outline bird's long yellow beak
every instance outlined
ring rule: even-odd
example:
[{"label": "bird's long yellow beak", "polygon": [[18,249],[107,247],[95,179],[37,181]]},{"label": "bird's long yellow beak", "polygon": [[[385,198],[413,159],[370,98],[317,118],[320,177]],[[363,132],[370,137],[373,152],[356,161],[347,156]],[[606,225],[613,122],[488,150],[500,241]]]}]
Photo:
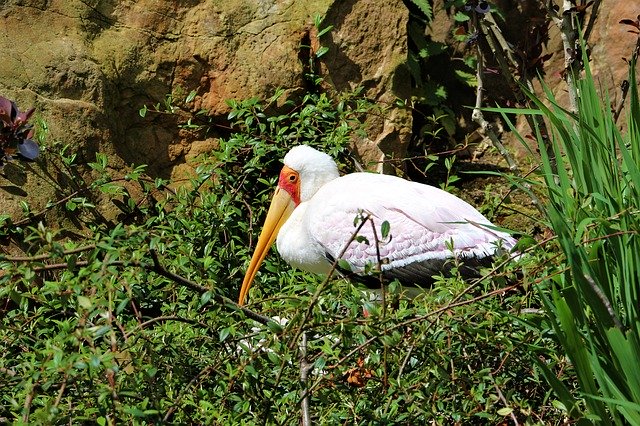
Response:
[{"label": "bird's long yellow beak", "polygon": [[296,206],[294,201],[287,191],[279,187],[276,190],[269,208],[265,221],[254,252],[243,280],[238,301],[238,305],[243,305],[249,290],[262,262],[266,256],[271,246],[275,240],[281,227],[292,213]]}]

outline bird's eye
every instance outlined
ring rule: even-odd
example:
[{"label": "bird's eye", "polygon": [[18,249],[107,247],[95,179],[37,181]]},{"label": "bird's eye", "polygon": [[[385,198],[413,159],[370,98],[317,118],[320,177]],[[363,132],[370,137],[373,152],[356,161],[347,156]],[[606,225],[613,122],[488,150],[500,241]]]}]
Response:
[{"label": "bird's eye", "polygon": [[289,182],[293,182],[292,183],[297,181],[297,175],[293,174],[290,174],[288,178]]}]

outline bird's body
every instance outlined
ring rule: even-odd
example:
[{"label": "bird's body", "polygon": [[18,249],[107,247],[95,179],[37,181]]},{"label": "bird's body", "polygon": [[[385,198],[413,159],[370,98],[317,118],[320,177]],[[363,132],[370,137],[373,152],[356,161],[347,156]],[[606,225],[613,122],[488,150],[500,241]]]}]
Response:
[{"label": "bird's body", "polygon": [[385,277],[413,285],[426,285],[433,275],[446,270],[452,259],[472,271],[481,263],[496,254],[498,250],[510,250],[516,242],[509,234],[499,230],[472,206],[455,196],[437,188],[392,176],[369,173],[354,173],[339,177],[335,162],[327,155],[306,146],[293,147],[285,157],[278,187],[253,259],[247,272],[240,297],[242,303],[259,265],[277,234],[277,250],[286,262],[293,266],[312,273],[327,274],[338,257],[347,262],[353,274],[364,275],[368,267],[376,271],[379,266]]},{"label": "bird's body", "polygon": [[[329,272],[333,262],[344,251],[342,257],[356,274],[363,273],[367,264],[374,267],[381,263],[381,268],[391,277],[417,285],[430,274],[437,273],[443,260],[456,257],[461,260],[490,257],[496,250],[496,243],[501,242],[506,250],[511,248],[511,239],[507,234],[495,230],[494,226],[475,209],[464,201],[438,188],[407,181],[397,177],[370,173],[355,173],[340,177],[322,186],[310,200],[299,204],[281,228],[277,238],[277,249],[284,260],[292,266],[314,273],[325,274]],[[389,234],[383,238],[382,224],[386,221],[389,225]],[[357,233],[360,239],[353,239],[360,222],[366,218],[368,223],[364,223]],[[438,266],[429,268],[430,262]]]}]

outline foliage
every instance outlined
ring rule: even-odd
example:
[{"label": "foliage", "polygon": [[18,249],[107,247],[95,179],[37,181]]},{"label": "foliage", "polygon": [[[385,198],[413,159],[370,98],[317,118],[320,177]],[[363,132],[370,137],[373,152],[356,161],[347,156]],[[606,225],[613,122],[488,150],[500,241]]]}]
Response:
[{"label": "foliage", "polygon": [[4,97],[0,96],[0,167],[16,153],[26,159],[31,160],[37,158],[39,151],[39,147],[37,143],[31,139],[33,136],[33,126],[27,123],[35,110],[33,108],[25,112],[20,112],[16,104],[12,101]]},{"label": "foliage", "polygon": [[[20,256],[0,256],[0,294],[0,419],[18,424],[56,423],[299,424],[300,401],[307,395],[315,423],[400,424],[450,423],[467,421],[499,423],[508,415],[528,423],[558,423],[560,414],[543,381],[530,362],[530,353],[546,361],[550,369],[567,371],[551,340],[552,327],[540,314],[538,297],[525,287],[509,283],[515,276],[511,266],[500,266],[489,277],[469,286],[455,278],[440,280],[430,292],[412,302],[392,296],[383,305],[371,303],[361,290],[342,280],[323,280],[288,268],[275,254],[268,257],[250,297],[257,303],[242,311],[232,300],[236,296],[260,218],[264,215],[282,156],[291,145],[307,142],[340,158],[343,169],[348,163],[344,149],[351,135],[360,130],[362,116],[376,109],[355,92],[334,96],[312,94],[289,106],[286,114],[266,115],[265,107],[258,100],[230,101],[235,132],[220,142],[220,149],[202,160],[189,186],[171,190],[167,182],[146,178],[143,167],[136,168],[123,179],[114,178],[104,155],[98,154],[91,166],[95,177],[83,202],[68,203],[73,193],[54,203],[78,215],[94,215],[85,238],[66,239],[63,229],[44,223],[42,215],[28,216],[20,224],[3,222],[4,235],[25,252]],[[100,217],[91,198],[95,189],[123,211],[115,221]],[[65,149],[60,159],[73,174],[76,156]],[[363,304],[370,316],[362,316]]]},{"label": "foliage", "polygon": [[543,291],[545,306],[558,338],[575,369],[580,391],[578,397],[559,382],[543,362],[538,365],[573,418],[597,421],[601,424],[640,424],[640,383],[637,366],[640,362],[640,300],[637,292],[640,287],[640,220],[638,214],[640,207],[640,105],[635,74],[635,60],[630,64],[629,85],[631,94],[625,133],[618,130],[608,97],[598,94],[587,61],[584,57],[585,77],[576,82],[579,95],[577,114],[561,108],[548,89],[546,94],[552,106],[548,107],[540,100],[532,96],[537,109],[520,112],[527,114],[544,114],[550,125],[553,155],[547,155],[542,137],[538,135],[542,160],[542,176],[548,195],[546,214],[566,260],[558,268],[561,273],[550,279],[550,291]]}]

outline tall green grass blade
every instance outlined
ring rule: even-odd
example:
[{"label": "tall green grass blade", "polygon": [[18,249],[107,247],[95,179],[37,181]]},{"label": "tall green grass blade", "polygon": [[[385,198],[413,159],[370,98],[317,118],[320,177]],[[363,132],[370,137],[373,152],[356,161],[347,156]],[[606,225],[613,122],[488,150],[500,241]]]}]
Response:
[{"label": "tall green grass blade", "polygon": [[[532,104],[543,114],[548,126],[550,145],[546,145],[538,130],[538,146],[541,158],[540,176],[548,197],[545,207],[547,220],[565,257],[565,262],[557,267],[568,270],[551,282],[551,294],[545,294],[545,287],[540,290],[549,317],[552,321],[556,335],[573,365],[586,411],[575,410],[577,399],[544,364],[536,362],[562,402],[577,420],[596,420],[603,424],[640,424],[640,113],[640,101],[634,72],[635,64],[630,65],[630,102],[625,133],[620,132],[611,111],[608,95],[599,95],[585,57],[585,77],[576,83],[580,94],[577,113],[570,112],[559,106],[548,87],[543,88],[548,99],[544,102],[531,94]],[[530,109],[525,114],[535,115]]]}]

